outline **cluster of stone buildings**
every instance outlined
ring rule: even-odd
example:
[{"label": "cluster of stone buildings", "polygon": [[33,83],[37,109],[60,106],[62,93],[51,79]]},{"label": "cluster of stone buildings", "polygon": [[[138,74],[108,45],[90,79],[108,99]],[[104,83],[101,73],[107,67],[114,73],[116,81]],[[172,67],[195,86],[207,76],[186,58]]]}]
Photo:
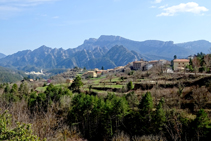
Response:
[{"label": "cluster of stone buildings", "polygon": [[[133,66],[132,66],[134,70],[140,70],[144,71],[148,70],[157,65],[162,65],[166,64],[167,65],[171,65],[171,62],[166,60],[162,60],[164,59],[161,60],[147,61],[142,60],[138,61],[134,61],[133,64]],[[189,63],[189,59],[174,59],[173,61],[173,65],[174,71],[180,71],[185,69],[187,65],[188,67]]]},{"label": "cluster of stone buildings", "polygon": [[[120,66],[113,69],[109,69],[105,70],[94,69],[93,71],[89,71],[85,72],[82,76],[86,78],[89,77],[90,77],[94,78],[104,74],[118,72],[123,72],[126,68],[130,68],[134,70],[140,70],[145,71],[149,70],[155,66],[161,66],[166,65],[170,67],[165,69],[166,72],[170,71],[168,69],[172,70],[169,72],[173,73],[173,70],[170,68],[171,62],[167,60],[161,59],[162,60],[145,61],[143,60],[131,62],[129,63],[125,66]],[[189,59],[176,59],[172,61],[174,62],[173,63],[174,71],[184,70],[189,63]]]},{"label": "cluster of stone buildings", "polygon": [[170,66],[170,62],[166,60],[159,60],[147,61],[142,60],[138,61],[134,61],[133,64],[133,69],[136,70],[140,70],[144,71],[148,70],[157,65],[162,65],[167,64],[168,65],[169,64]]},{"label": "cluster of stone buildings", "polygon": [[91,77],[91,78],[95,78],[102,75],[110,73],[119,72],[124,71],[122,70],[126,67],[122,66],[118,66],[120,67],[117,67],[113,69],[101,70],[97,69],[97,68],[92,71],[88,71],[83,74],[82,76],[86,78]]}]

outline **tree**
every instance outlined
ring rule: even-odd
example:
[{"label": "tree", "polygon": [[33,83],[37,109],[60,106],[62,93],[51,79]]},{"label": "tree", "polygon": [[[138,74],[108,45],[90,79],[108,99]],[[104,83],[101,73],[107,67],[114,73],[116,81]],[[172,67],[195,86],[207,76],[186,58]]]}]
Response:
[{"label": "tree", "polygon": [[110,74],[106,76],[109,80],[110,82],[111,83],[113,76],[114,75]]},{"label": "tree", "polygon": [[159,130],[163,130],[162,129],[166,120],[166,116],[164,111],[163,108],[163,104],[165,101],[163,97],[161,100],[160,100],[155,112],[154,121],[156,126]]},{"label": "tree", "polygon": [[104,67],[102,66],[101,70],[104,70]]},{"label": "tree", "polygon": [[178,56],[174,55],[174,59],[177,59],[177,57]]},{"label": "tree", "polygon": [[191,58],[190,57],[189,64],[190,65],[191,65],[192,67],[193,63]]},{"label": "tree", "polygon": [[179,99],[178,105],[179,103],[179,108],[181,108],[181,100],[183,91],[185,87],[185,85],[183,83],[179,82],[177,86],[178,88],[178,93],[177,91]]},{"label": "tree", "polygon": [[200,68],[200,62],[201,64],[200,58],[196,57],[194,57],[192,61],[195,73],[195,76],[198,71],[199,66]]},{"label": "tree", "polygon": [[129,83],[128,81],[127,87],[128,91],[133,89],[133,84],[131,80]]},{"label": "tree", "polygon": [[86,67],[84,67],[83,70],[86,71]]},{"label": "tree", "polygon": [[89,94],[91,92],[92,86],[92,85],[87,86],[89,87]]},{"label": "tree", "polygon": [[72,89],[76,89],[77,87],[78,91],[80,87],[83,86],[83,83],[80,76],[77,76],[74,80],[70,87]]},{"label": "tree", "polygon": [[134,92],[134,91],[131,92],[126,95],[126,97],[127,101],[130,107],[133,108],[138,106],[139,105],[139,101],[137,96]]},{"label": "tree", "polygon": [[141,122],[140,124],[142,125],[142,130],[144,130],[144,133],[150,133],[150,129],[149,127],[151,126],[152,122],[151,123],[152,118],[153,102],[153,100],[150,92],[147,92],[147,93],[143,95],[140,103],[138,107],[139,107],[140,110]]},{"label": "tree", "polygon": [[12,88],[10,92],[16,94],[17,94],[18,90],[18,88],[17,84],[13,84]]},{"label": "tree", "polygon": [[141,108],[141,113],[143,113],[143,115],[148,114],[150,114],[153,108],[153,100],[150,92],[147,92],[146,94],[142,96],[142,99],[139,105],[140,110]]},{"label": "tree", "polygon": [[28,95],[29,93],[29,88],[27,83],[24,83],[23,88],[23,94]]},{"label": "tree", "polygon": [[124,77],[122,75],[120,78],[121,81],[124,81]]},{"label": "tree", "polygon": [[208,115],[202,108],[197,114],[195,120],[193,122],[193,126],[197,136],[198,141],[202,135],[202,137],[206,136],[207,132],[208,134],[208,129],[210,129],[210,121],[208,117]]},{"label": "tree", "polygon": [[211,65],[211,54],[207,54],[209,55],[204,56],[204,60],[205,64],[207,70],[206,70],[208,73],[209,68]]},{"label": "tree", "polygon": [[4,89],[4,93],[9,93],[10,92],[10,88],[8,84],[7,84],[5,88]]}]

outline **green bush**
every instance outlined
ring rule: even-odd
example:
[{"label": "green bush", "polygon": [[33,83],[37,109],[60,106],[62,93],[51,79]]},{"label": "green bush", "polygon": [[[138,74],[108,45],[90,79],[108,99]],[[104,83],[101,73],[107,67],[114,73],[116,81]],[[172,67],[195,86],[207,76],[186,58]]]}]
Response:
[{"label": "green bush", "polygon": [[11,127],[11,119],[12,121],[11,115],[6,112],[8,111],[6,111],[2,114],[0,114],[0,140],[4,140],[17,141],[40,141],[40,140],[37,136],[32,134],[31,125],[29,124],[19,124],[21,123],[17,122],[16,127],[12,128]]},{"label": "green bush", "polygon": [[127,87],[128,91],[133,89],[133,84],[131,80],[129,83],[128,81]]}]

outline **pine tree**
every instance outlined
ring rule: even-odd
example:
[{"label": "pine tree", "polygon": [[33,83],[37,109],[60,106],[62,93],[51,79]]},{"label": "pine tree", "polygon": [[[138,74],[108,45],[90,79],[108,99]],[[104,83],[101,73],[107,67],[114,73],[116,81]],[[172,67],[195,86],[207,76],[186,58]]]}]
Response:
[{"label": "pine tree", "polygon": [[18,88],[17,84],[13,84],[12,88],[10,92],[16,94],[17,94],[18,90]]},{"label": "pine tree", "polygon": [[174,59],[177,59],[177,57],[178,56],[174,55]]},{"label": "pine tree", "polygon": [[194,130],[196,133],[198,139],[199,141],[200,137],[205,137],[209,131],[211,127],[210,126],[210,121],[208,117],[208,115],[202,108],[197,114],[195,120],[193,122],[193,126]]},{"label": "pine tree", "polygon": [[10,92],[10,88],[8,84],[7,84],[4,90],[4,93],[9,93]]},{"label": "pine tree", "polygon": [[143,95],[142,99],[139,105],[140,110],[141,108],[141,113],[146,114],[150,114],[151,110],[152,112],[153,106],[153,102],[152,97],[150,92],[148,92],[144,95]]},{"label": "pine tree", "polygon": [[157,106],[155,113],[154,119],[155,125],[159,130],[162,130],[162,128],[166,120],[166,116],[164,111],[163,108],[164,98],[162,98]]}]

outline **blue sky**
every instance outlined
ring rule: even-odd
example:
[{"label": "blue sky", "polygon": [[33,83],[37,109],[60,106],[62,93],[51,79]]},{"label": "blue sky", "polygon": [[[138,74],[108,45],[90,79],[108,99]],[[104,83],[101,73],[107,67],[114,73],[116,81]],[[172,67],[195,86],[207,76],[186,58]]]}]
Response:
[{"label": "blue sky", "polygon": [[173,41],[177,43],[203,39],[211,41],[210,35],[211,31],[211,0],[197,0],[193,1],[189,0],[0,0],[0,52],[8,55],[19,51],[28,49],[33,50],[43,45],[44,45],[54,48],[74,48],[82,44],[85,39],[92,38],[97,38],[101,35],[116,35],[137,41],[152,40]]}]

